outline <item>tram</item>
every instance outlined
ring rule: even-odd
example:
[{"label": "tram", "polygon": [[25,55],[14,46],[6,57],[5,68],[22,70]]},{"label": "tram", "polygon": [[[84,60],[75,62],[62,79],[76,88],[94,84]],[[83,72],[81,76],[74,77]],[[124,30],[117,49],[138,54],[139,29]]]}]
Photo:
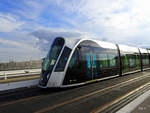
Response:
[{"label": "tram", "polygon": [[43,88],[54,87],[69,87],[81,85],[89,83],[106,79],[124,75],[126,74],[138,72],[145,70],[150,69],[150,50],[143,49],[141,48],[131,47],[124,45],[118,44],[114,44],[94,39],[80,38],[79,39],[75,38],[69,38],[57,37],[53,42],[47,55],[43,60],[42,64],[41,77],[40,75],[39,87]]}]

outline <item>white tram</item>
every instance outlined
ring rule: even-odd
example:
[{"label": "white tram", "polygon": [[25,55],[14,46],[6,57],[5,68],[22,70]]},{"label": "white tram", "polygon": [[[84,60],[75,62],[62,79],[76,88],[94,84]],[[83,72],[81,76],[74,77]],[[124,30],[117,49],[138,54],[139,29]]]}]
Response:
[{"label": "white tram", "polygon": [[132,73],[145,70],[150,68],[150,51],[148,50],[139,48],[131,47],[125,45],[111,44],[113,43],[104,42],[99,40],[83,38],[78,39],[76,38],[69,38],[57,37],[53,42],[47,55],[43,60],[42,67],[41,75],[40,78],[39,85],[41,88],[56,87],[68,87],[80,85],[85,84],[96,81],[98,81],[119,76],[126,74]]}]

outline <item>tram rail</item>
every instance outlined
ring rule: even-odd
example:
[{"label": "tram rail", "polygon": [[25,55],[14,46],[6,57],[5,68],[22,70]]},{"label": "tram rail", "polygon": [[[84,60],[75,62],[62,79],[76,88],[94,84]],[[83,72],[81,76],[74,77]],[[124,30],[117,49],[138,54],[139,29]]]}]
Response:
[{"label": "tram rail", "polygon": [[[53,91],[51,90],[53,89],[47,89],[44,91],[39,88],[35,87],[32,91],[32,89],[20,92],[18,90],[17,94],[16,92],[9,93],[8,92],[6,96],[2,96],[6,99],[10,99],[10,100],[1,102],[0,109],[8,108],[12,106],[13,105],[14,107],[21,103],[24,104],[26,103],[26,108],[27,106],[29,107],[27,112],[41,113],[48,112],[61,112],[65,111],[75,113],[77,111],[73,110],[76,104],[79,108],[78,113],[87,112],[94,112],[92,111],[99,112],[105,112],[105,110],[107,110],[111,113],[110,111],[114,112],[143,93],[149,89],[145,84],[149,85],[150,77],[150,71],[144,71],[144,72],[133,74],[128,75],[120,77],[117,77],[112,79],[99,82],[86,85],[74,88],[69,88],[68,90],[64,89],[60,89]],[[82,107],[86,105],[86,102],[94,101],[94,98],[96,98],[96,101],[94,105],[88,105],[90,106],[83,110]],[[28,96],[24,98],[23,96],[17,99],[12,100],[10,98],[12,97],[16,97],[16,95],[25,95],[28,94]],[[34,106],[28,106],[29,103],[34,103]],[[112,97],[107,99],[107,95],[112,95]],[[117,95],[114,93],[118,92],[119,94]],[[107,102],[102,98],[106,98]],[[18,111],[14,111],[15,113],[19,112],[19,110]],[[45,102],[45,98],[47,103],[42,103]],[[103,111],[99,111],[100,108]],[[72,95],[73,91],[75,93]],[[54,99],[58,99],[56,100],[54,102]],[[37,103],[37,101],[40,102],[40,103]],[[108,85],[103,85],[106,84]]]},{"label": "tram rail", "polygon": [[[119,87],[123,87],[128,85],[142,80],[146,78],[149,78],[150,80],[150,74],[148,74],[144,75],[145,76],[135,78],[121,83],[108,87],[104,88],[105,89],[98,90],[82,96],[80,96],[76,98],[71,99],[61,103],[48,107],[35,112],[33,113],[41,113],[48,112],[52,111],[57,108],[59,109],[59,108],[64,106],[67,105],[80,101],[82,101],[82,99],[85,99],[92,96],[99,94],[103,95],[103,93],[107,93],[111,91],[113,89]],[[150,86],[150,82],[147,83],[143,85],[138,87],[132,91],[129,92],[121,96],[114,100],[112,100],[112,101],[97,108],[90,112],[93,113],[98,113],[104,111],[104,113],[107,113],[103,110],[105,110],[109,107],[128,97],[131,97],[133,95],[136,97],[138,97],[140,93],[138,92],[138,94],[136,94],[137,91],[142,91],[140,90],[144,88],[144,91],[141,92],[143,92],[148,91],[146,90],[150,89],[150,87],[146,88],[146,89],[145,91],[145,87]],[[134,99],[136,98],[132,98],[130,101]],[[111,110],[109,109],[110,112],[113,108]]]}]

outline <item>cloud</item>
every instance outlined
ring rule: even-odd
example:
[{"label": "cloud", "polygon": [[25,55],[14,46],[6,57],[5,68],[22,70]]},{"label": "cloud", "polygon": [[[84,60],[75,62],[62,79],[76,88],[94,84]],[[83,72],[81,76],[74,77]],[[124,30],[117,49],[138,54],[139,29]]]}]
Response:
[{"label": "cloud", "polygon": [[[91,34],[89,34],[85,32],[81,32],[76,30],[60,29],[44,29],[43,27],[43,29],[35,31],[29,34],[32,35],[39,39],[37,43],[37,44],[40,48],[42,51],[46,51],[46,52],[48,51],[50,46],[52,43],[54,39],[54,38],[59,37],[63,37],[74,38],[78,38],[82,36],[86,36],[88,37],[93,35]],[[93,36],[94,38],[94,35]]]},{"label": "cloud", "polygon": [[0,44],[9,45],[20,47],[23,46],[21,44],[15,41],[6,40],[2,38],[0,38]]},{"label": "cloud", "polygon": [[60,29],[54,29],[44,28],[44,26],[41,30],[37,30],[33,32],[29,33],[25,32],[13,32],[5,33],[4,37],[1,36],[0,39],[0,54],[1,52],[0,59],[1,59],[0,62],[6,62],[10,60],[10,59],[16,61],[23,61],[31,59],[40,59],[46,55],[49,49],[51,44],[53,41],[55,37],[60,37],[58,36],[65,37],[79,37],[84,35],[88,35],[88,34],[84,32],[80,32],[76,30]]},{"label": "cloud", "polygon": [[[150,41],[150,13],[149,6],[150,2],[146,0],[141,1],[139,0],[78,0],[46,0],[42,1],[38,0],[37,1],[33,0],[27,1],[28,0],[23,0],[16,3],[11,1],[7,2],[13,4],[14,8],[10,8],[11,11],[0,13],[0,32],[6,32],[8,33],[6,37],[0,34],[0,43],[4,46],[9,45],[20,49],[16,50],[12,48],[9,49],[15,52],[20,51],[21,53],[21,49],[25,50],[24,53],[25,56],[29,56],[30,53],[35,52],[34,56],[38,56],[38,54],[42,56],[48,51],[50,45],[55,37],[59,36],[70,37],[79,37],[83,35],[100,38],[98,39],[107,41],[111,42],[125,44],[134,46],[147,47]],[[10,51],[8,50],[5,48],[6,51]],[[25,54],[27,51],[28,55]]]},{"label": "cloud", "polygon": [[[8,40],[3,39],[5,38],[0,38],[0,44],[1,44],[11,47],[9,46],[13,47],[25,49],[30,50],[34,50],[37,48],[34,48],[34,45],[32,45],[24,41],[25,42],[18,42],[20,41],[16,42],[18,41]],[[30,37],[30,36],[29,35],[29,37]],[[32,42],[32,44],[33,44],[33,43]]]},{"label": "cloud", "polygon": [[9,32],[13,31],[17,29],[22,25],[23,25],[23,22],[19,21],[18,20],[17,18],[9,14],[4,14],[0,13],[0,32]]},{"label": "cloud", "polygon": [[117,43],[123,43],[127,44],[131,42],[130,41],[134,44],[138,42],[139,38],[137,37],[142,36],[143,41],[141,42],[145,42],[145,40],[147,40],[148,36],[145,36],[145,34],[149,35],[150,29],[150,18],[149,1],[145,0],[144,1],[132,0],[92,0],[94,1],[88,0],[73,0],[69,2],[64,1],[66,0],[62,0],[56,4],[63,9],[67,14],[73,13],[76,15],[75,18],[72,18],[72,21],[75,21],[77,25],[76,24],[76,28],[82,30],[80,31],[85,31],[90,33],[94,33],[106,40],[109,41]]},{"label": "cloud", "polygon": [[33,32],[29,33],[12,32],[5,34],[5,37],[0,37],[0,54],[1,52],[0,59],[1,59],[0,62],[6,62],[10,60],[19,61],[23,61],[31,59],[40,59],[46,55],[50,48],[50,46],[52,43],[55,37],[60,37],[58,36],[64,37],[75,38],[75,37],[79,38],[79,37],[84,35],[89,36],[88,33],[84,32],[77,31],[77,30],[59,29],[54,29],[44,28],[44,26],[41,30],[37,30]]},{"label": "cloud", "polygon": [[[54,28],[65,28],[69,29],[72,28],[83,32],[87,32],[99,35],[100,36],[109,39],[109,34],[110,36],[113,32],[114,37],[119,34],[121,34],[121,38],[134,36],[139,32],[143,33],[143,31],[149,32],[150,21],[150,14],[149,5],[149,1],[145,0],[144,1],[132,0],[91,0],[72,0],[68,1],[64,0],[46,0],[41,3],[39,0],[35,1],[36,0],[32,0],[28,1],[24,0],[15,5],[20,9],[14,9],[15,14],[19,14],[20,18],[24,18],[25,24],[20,27],[24,28],[21,30],[26,30],[28,29],[29,31],[41,26],[45,27]],[[18,27],[21,24],[16,24],[15,23],[14,28]],[[6,23],[8,22],[3,22]]]},{"label": "cloud", "polygon": [[19,4],[18,3],[18,7],[20,7],[19,11],[18,8],[15,12],[22,16],[23,18],[33,20],[35,21],[39,19],[40,15],[41,14],[43,10],[45,5],[43,5],[43,1],[41,4],[41,2],[32,0],[28,1],[24,0],[26,1],[24,1]]},{"label": "cloud", "polygon": [[[10,38],[8,34],[4,39],[4,37],[2,38],[1,36],[0,41],[0,51],[1,55],[0,56],[0,62],[7,62],[11,60],[16,61],[26,61],[30,59],[31,60],[41,59],[41,58],[45,56],[46,53],[40,50],[38,45],[36,45],[38,41],[39,40],[35,37],[28,34],[22,33],[14,33],[14,35],[12,35],[10,35],[14,37],[10,39],[8,38]],[[15,36],[15,34],[17,34],[17,36]],[[18,38],[19,36],[20,38],[20,39]],[[17,39],[19,40],[14,40]],[[6,38],[8,39],[5,39]]]},{"label": "cloud", "polygon": [[36,49],[33,50],[33,49],[28,50],[30,49],[20,48],[0,48],[0,52],[1,54],[0,58],[0,62],[7,62],[11,60],[12,61],[24,61],[33,60],[37,60],[41,59],[44,55],[42,54],[40,50]]}]

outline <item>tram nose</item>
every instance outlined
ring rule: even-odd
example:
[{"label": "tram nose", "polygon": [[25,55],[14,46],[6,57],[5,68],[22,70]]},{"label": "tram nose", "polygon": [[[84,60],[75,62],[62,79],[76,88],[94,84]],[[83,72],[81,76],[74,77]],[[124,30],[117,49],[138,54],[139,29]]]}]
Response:
[{"label": "tram nose", "polygon": [[47,76],[48,74],[49,73],[43,70],[41,72],[40,79],[40,83],[38,83],[42,86],[46,86],[48,81]]}]

